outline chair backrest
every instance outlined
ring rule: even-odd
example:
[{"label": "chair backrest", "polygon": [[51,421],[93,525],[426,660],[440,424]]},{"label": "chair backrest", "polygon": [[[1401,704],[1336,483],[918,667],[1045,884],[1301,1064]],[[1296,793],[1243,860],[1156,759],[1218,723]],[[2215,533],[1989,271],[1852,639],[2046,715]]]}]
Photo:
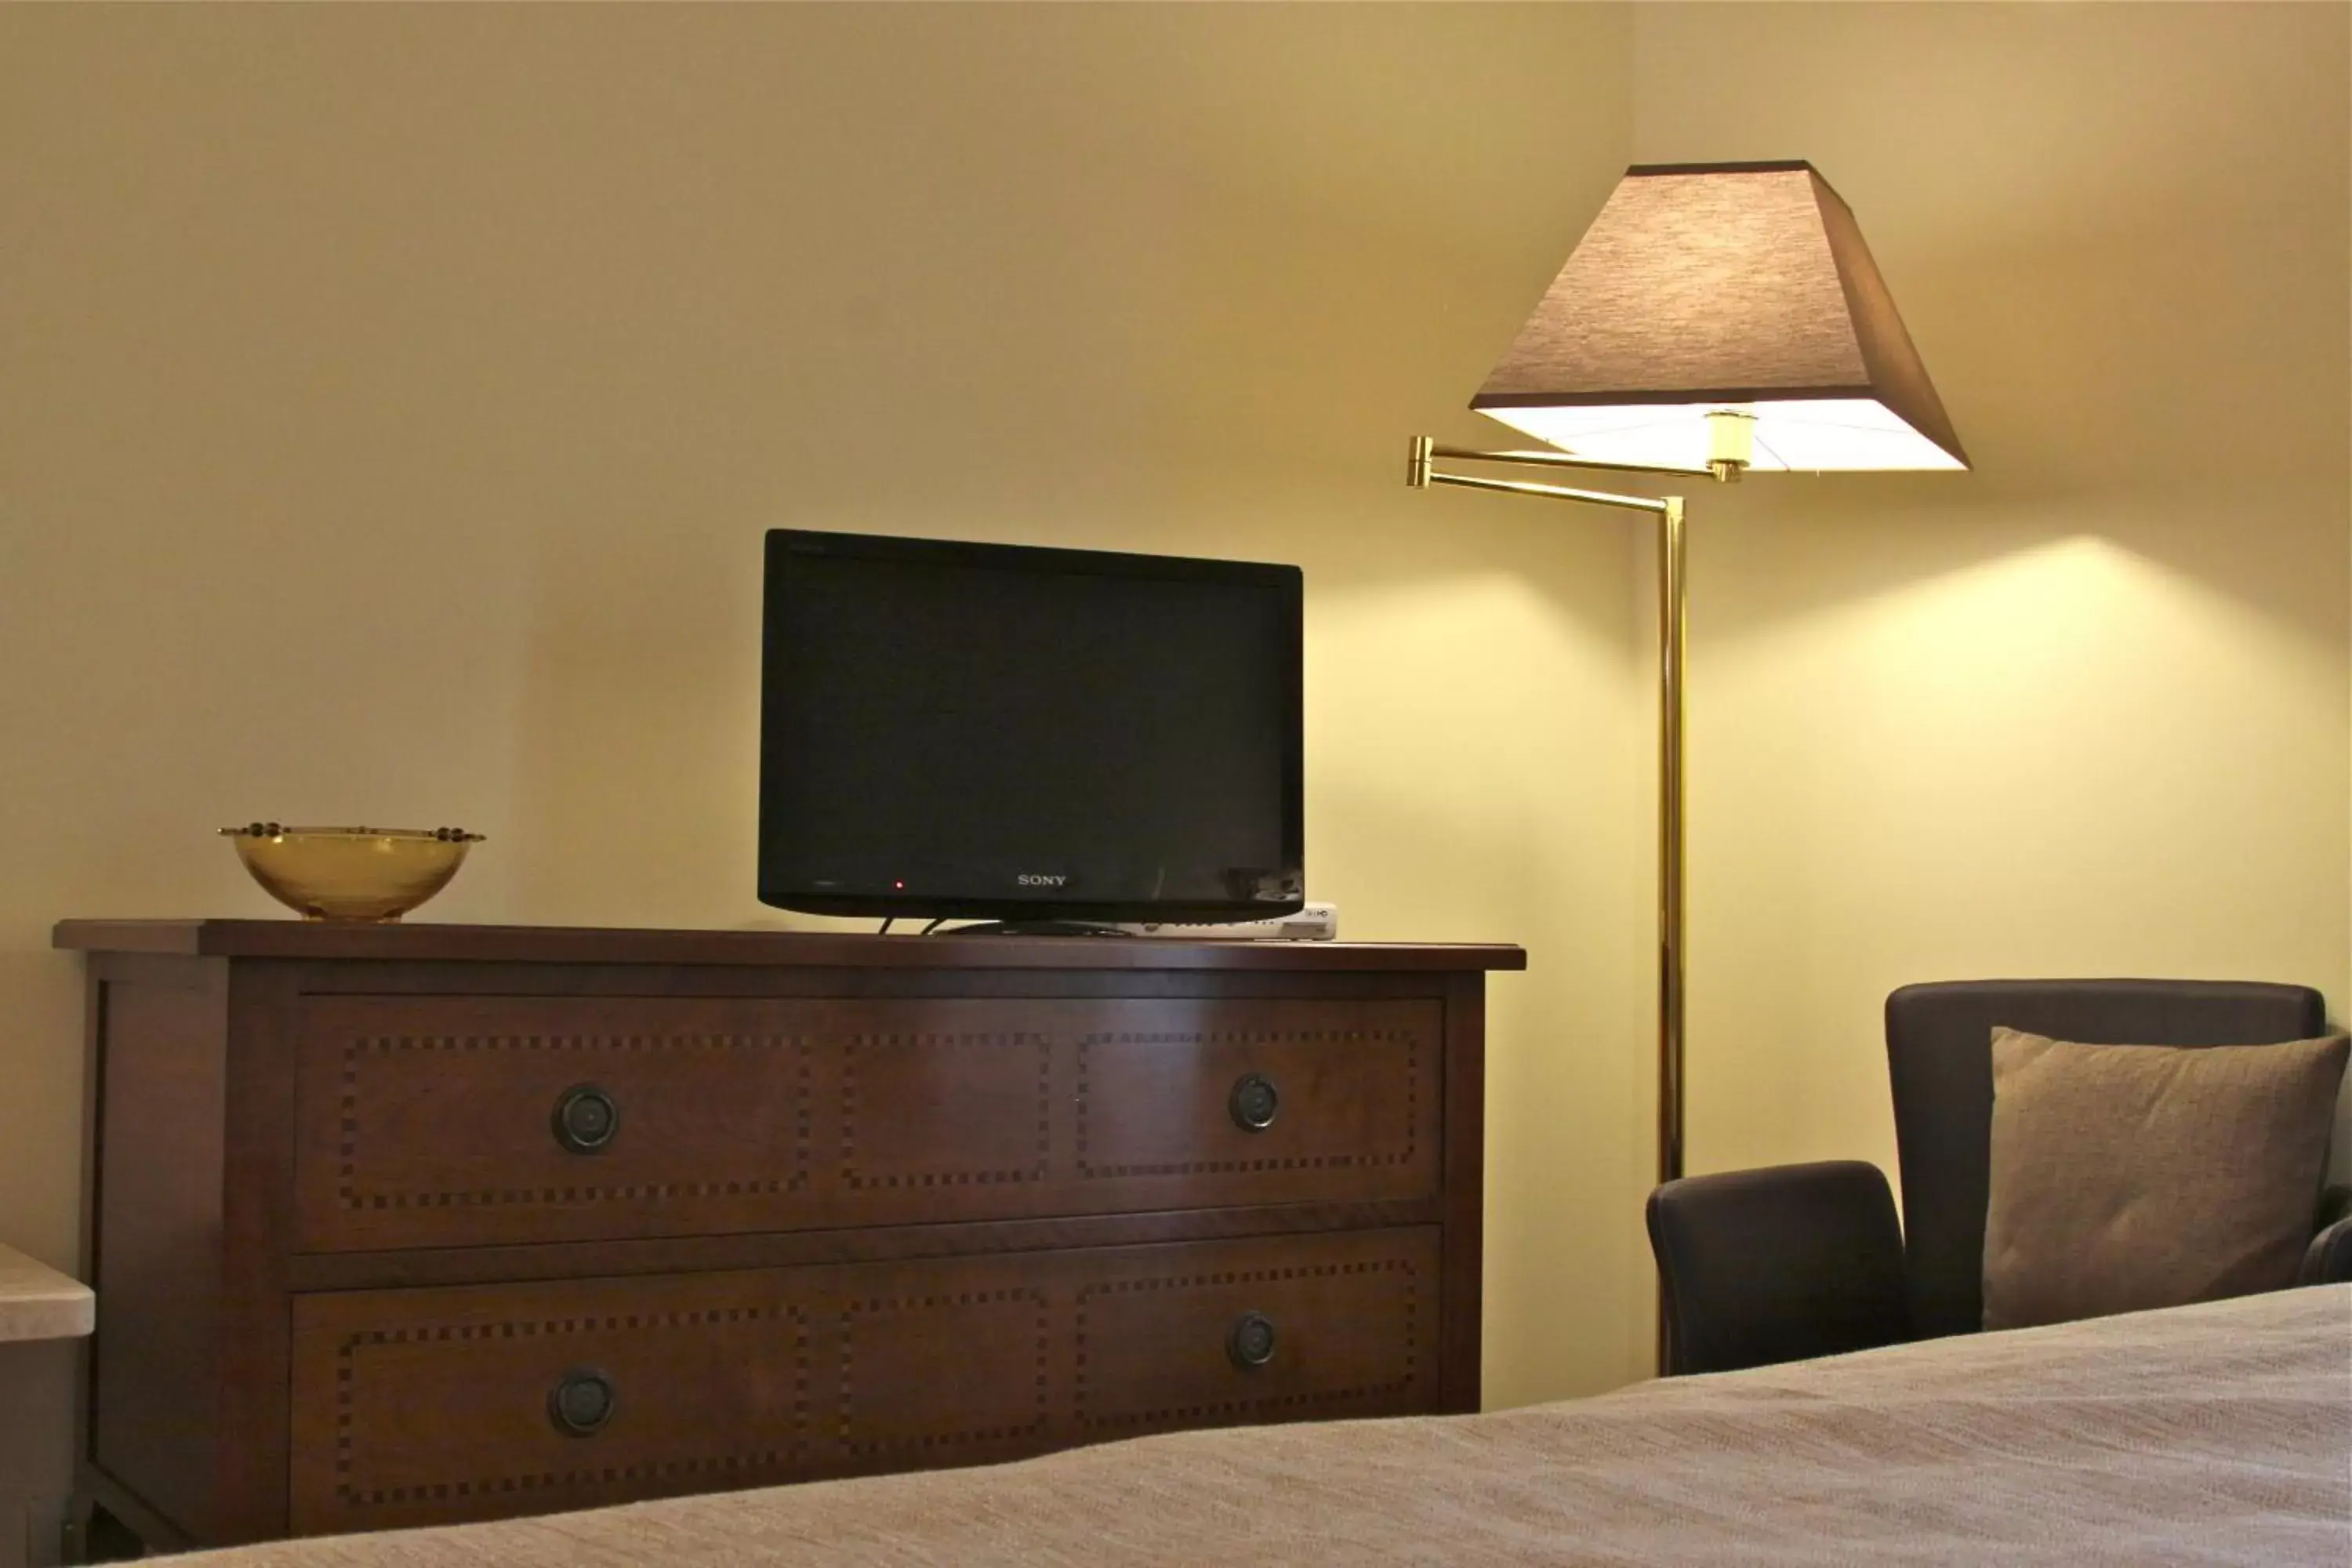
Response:
[{"label": "chair backrest", "polygon": [[2086,981],[1964,981],[1905,986],[1886,999],[1885,1030],[1901,1177],[1907,1296],[1913,1333],[1923,1338],[1979,1330],[1982,1315],[1982,1257],[1987,1221],[1992,1091],[1990,1032],[2001,1025],[2060,1039],[2088,1043],[2200,1046],[2273,1043],[2317,1037],[2325,1032],[2325,1002],[2308,987],[2261,983],[2123,980]]}]

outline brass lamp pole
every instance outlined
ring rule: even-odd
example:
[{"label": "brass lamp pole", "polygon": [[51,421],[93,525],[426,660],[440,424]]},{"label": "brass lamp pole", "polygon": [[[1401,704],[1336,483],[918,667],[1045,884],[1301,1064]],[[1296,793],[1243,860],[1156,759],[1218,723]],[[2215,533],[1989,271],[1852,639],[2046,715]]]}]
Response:
[{"label": "brass lamp pole", "polygon": [[1457,474],[1436,469],[1435,459],[1533,466],[1593,471],[1656,473],[1735,482],[1748,467],[1748,415],[1722,409],[1710,415],[1712,456],[1706,468],[1589,460],[1565,453],[1496,452],[1437,445],[1427,436],[1412,439],[1406,483],[1416,489],[1439,485],[1522,494],[1653,514],[1657,519],[1660,789],[1658,834],[1657,1178],[1662,1184],[1683,1174],[1685,828],[1683,676],[1686,648],[1684,530],[1685,499],[1677,495],[1654,498]]},{"label": "brass lamp pole", "polygon": [[[1807,163],[1639,165],[1629,170],[1470,406],[1560,450],[1484,451],[1413,439],[1406,481],[1530,495],[1653,514],[1657,518],[1660,744],[1657,1044],[1657,1172],[1662,1185],[1684,1174],[1685,917],[1684,678],[1685,653],[1684,498],[1635,496],[1440,471],[1437,459],[1737,481],[1747,471],[1964,469],[1969,465],[1847,206]],[[1669,1325],[1660,1303],[1658,1370],[1666,1371]]]}]

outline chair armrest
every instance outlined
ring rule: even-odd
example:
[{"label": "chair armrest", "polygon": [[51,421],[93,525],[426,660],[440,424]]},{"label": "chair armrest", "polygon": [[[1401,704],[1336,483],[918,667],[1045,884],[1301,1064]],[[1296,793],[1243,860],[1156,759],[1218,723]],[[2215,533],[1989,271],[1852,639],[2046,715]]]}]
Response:
[{"label": "chair armrest", "polygon": [[2315,1234],[2352,1216],[2352,1185],[2336,1184],[2324,1187],[2316,1208],[2314,1227]]},{"label": "chair armrest", "polygon": [[2298,1285],[2339,1284],[2352,1281],[2352,1219],[2343,1219],[2317,1233],[2307,1248],[2297,1279]]},{"label": "chair armrest", "polygon": [[1656,1188],[1647,1202],[1648,1229],[1661,1274],[1671,1342],[1669,1369],[1675,1374],[1730,1370],[1897,1343],[1909,1337],[1901,1235],[1888,1183],[1874,1165],[1833,1161],[1685,1178]]}]

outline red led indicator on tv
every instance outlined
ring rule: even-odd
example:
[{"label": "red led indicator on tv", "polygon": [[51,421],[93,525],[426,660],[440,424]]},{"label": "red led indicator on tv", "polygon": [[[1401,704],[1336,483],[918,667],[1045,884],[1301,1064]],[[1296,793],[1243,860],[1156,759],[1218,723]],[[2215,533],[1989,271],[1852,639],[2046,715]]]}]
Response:
[{"label": "red led indicator on tv", "polygon": [[895,890],[903,890],[905,886],[903,880],[894,880],[893,886]]}]

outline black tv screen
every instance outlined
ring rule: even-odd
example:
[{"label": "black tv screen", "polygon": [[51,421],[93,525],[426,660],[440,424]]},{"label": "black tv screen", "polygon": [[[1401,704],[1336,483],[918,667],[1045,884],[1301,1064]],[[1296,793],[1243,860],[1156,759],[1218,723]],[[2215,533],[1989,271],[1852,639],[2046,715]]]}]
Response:
[{"label": "black tv screen", "polygon": [[771,905],[814,913],[1009,920],[1213,921],[1288,914],[1303,903],[1301,573],[1294,566],[779,530],[767,534],[758,896]]}]

